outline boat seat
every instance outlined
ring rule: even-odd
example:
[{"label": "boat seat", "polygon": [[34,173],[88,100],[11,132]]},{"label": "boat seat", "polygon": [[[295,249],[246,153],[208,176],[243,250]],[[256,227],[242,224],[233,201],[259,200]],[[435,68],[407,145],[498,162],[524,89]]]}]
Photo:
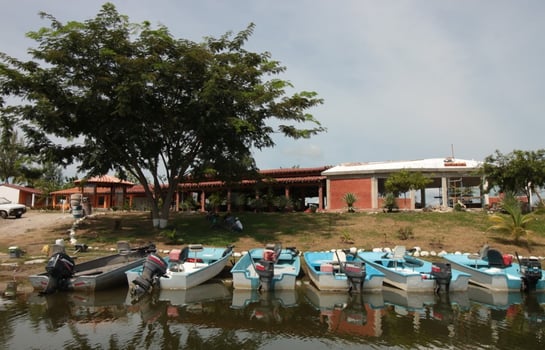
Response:
[{"label": "boat seat", "polygon": [[393,251],[392,254],[392,258],[395,259],[403,259],[406,253],[406,247],[404,246],[395,246]]},{"label": "boat seat", "polygon": [[130,255],[131,251],[131,249],[129,243],[125,241],[120,241],[118,242],[117,243],[117,250],[119,255]]},{"label": "boat seat", "polygon": [[487,252],[487,256],[488,262],[490,267],[503,268],[507,267],[509,266],[505,264],[503,255],[497,250],[495,249],[489,249]]},{"label": "boat seat", "polygon": [[346,262],[346,253],[341,249],[332,249],[333,257],[333,261],[330,263],[338,265],[342,263]]}]

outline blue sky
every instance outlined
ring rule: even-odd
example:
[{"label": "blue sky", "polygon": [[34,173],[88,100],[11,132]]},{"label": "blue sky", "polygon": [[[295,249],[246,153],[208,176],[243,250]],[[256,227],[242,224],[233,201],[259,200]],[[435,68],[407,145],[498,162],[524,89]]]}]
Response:
[{"label": "blue sky", "polygon": [[[175,37],[199,41],[208,36],[219,36],[228,31],[239,32],[251,22],[256,24],[254,34],[246,45],[247,49],[259,52],[267,51],[288,70],[280,77],[292,82],[296,91],[307,90],[316,91],[325,103],[310,111],[329,131],[307,140],[276,139],[276,148],[254,153],[260,169],[335,165],[345,162],[405,160],[454,156],[458,158],[482,160],[497,149],[506,154],[514,149],[535,150],[544,148],[545,119],[542,115],[545,108],[545,1],[537,0],[449,0],[440,1],[366,0],[281,0],[271,1],[249,0],[202,0],[198,1],[170,0],[112,0],[120,13],[128,15],[131,22],[149,21],[167,26]],[[12,56],[26,59],[26,50],[35,43],[25,38],[25,33],[50,24],[38,16],[39,11],[48,12],[62,22],[94,18],[104,2],[64,0],[0,0],[0,50]]]}]

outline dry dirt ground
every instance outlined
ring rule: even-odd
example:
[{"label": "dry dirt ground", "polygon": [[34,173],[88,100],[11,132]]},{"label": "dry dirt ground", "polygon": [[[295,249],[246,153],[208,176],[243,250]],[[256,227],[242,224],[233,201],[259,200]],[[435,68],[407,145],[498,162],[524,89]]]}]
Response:
[{"label": "dry dirt ground", "polygon": [[[71,226],[75,220],[71,214],[54,212],[28,211],[19,219],[11,218],[0,220],[0,289],[2,289],[6,281],[14,278],[18,280],[23,279],[31,273],[44,271],[44,263],[26,264],[21,260],[28,260],[33,257],[45,259],[42,249],[45,245],[54,243],[56,239],[69,237],[67,231]],[[19,247],[24,253],[24,259],[14,259],[10,257],[9,248],[14,246]]]}]

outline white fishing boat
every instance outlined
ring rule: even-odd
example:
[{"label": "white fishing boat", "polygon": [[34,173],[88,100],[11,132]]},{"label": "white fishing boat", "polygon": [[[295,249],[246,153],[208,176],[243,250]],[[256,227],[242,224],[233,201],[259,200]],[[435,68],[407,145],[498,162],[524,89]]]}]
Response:
[{"label": "white fishing boat", "polygon": [[148,291],[154,287],[161,289],[183,290],[191,288],[201,284],[215,277],[222,272],[232,255],[232,245],[226,248],[222,247],[205,247],[200,244],[191,244],[183,249],[175,249],[171,250],[167,258],[162,258],[155,254],[149,255],[143,265],[126,272],[126,278],[135,295],[139,295]]}]

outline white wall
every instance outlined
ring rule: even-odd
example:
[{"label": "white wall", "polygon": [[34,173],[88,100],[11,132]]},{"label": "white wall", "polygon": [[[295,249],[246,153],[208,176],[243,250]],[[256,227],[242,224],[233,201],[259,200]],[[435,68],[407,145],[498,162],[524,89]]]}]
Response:
[{"label": "white wall", "polygon": [[19,197],[19,190],[12,188],[6,186],[0,185],[0,197],[4,197],[11,201],[13,203],[18,203]]}]

